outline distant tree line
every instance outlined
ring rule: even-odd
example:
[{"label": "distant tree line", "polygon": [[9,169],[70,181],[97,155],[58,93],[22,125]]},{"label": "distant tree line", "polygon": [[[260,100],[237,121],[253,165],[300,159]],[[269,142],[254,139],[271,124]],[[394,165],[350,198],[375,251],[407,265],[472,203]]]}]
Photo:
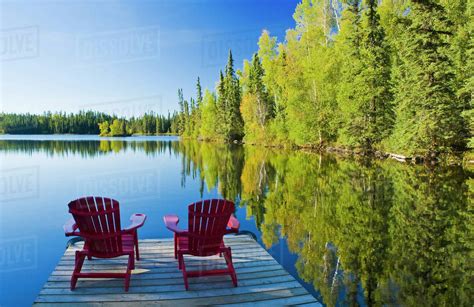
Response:
[{"label": "distant tree line", "polygon": [[143,134],[150,135],[157,134],[176,133],[178,125],[177,118],[177,114],[167,115],[167,116],[151,113],[146,113],[142,116],[129,118],[120,118],[116,116],[94,111],[82,111],[75,113],[56,112],[58,113],[46,112],[40,115],[34,114],[30,114],[0,113],[0,133],[11,134],[99,134],[105,136],[125,136],[135,134]]},{"label": "distant tree line", "polygon": [[173,134],[177,133],[178,122],[177,121],[177,114],[165,116],[152,113],[146,113],[142,116],[138,117],[133,117],[129,119],[119,118],[115,118],[111,120],[107,120],[99,123],[99,134],[102,136],[127,136],[135,134],[149,135],[166,134]]},{"label": "distant tree line", "polygon": [[235,71],[231,51],[224,72],[220,72],[215,91],[202,90],[198,78],[196,99],[183,100],[183,91],[179,90],[178,132],[183,136],[226,141],[243,140],[247,143],[271,145],[290,145],[314,147],[336,146],[370,152],[378,150],[431,157],[446,153],[461,152],[474,147],[474,114],[472,106],[472,96],[474,85],[473,44],[472,35],[474,2],[465,0],[387,1],[366,0],[304,0],[296,6],[294,16],[296,27],[286,32],[285,42],[279,43],[265,29],[258,42],[259,48],[250,61],[244,61],[242,70]]}]

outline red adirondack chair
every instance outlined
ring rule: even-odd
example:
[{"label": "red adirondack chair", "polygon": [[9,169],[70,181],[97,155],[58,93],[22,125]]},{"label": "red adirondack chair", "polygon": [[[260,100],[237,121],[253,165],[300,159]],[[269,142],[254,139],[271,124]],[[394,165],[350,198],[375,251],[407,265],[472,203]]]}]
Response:
[{"label": "red adirondack chair", "polygon": [[[189,290],[188,277],[195,277],[215,275],[230,275],[234,286],[237,286],[237,277],[233,266],[231,248],[226,246],[223,241],[223,235],[230,233],[237,233],[240,225],[237,219],[233,216],[234,208],[234,203],[230,201],[221,199],[210,199],[196,202],[188,206],[188,230],[183,230],[178,228],[179,218],[175,215],[170,215],[164,216],[164,221],[167,228],[174,232],[174,242],[175,256],[178,260],[179,268],[183,273],[183,277],[186,290]],[[227,269],[202,270],[194,271],[186,271],[184,259],[184,255],[189,255],[203,257],[216,255],[218,254],[224,256],[227,265]]]},{"label": "red adirondack chair", "polygon": [[[133,214],[130,218],[131,223],[126,229],[121,229],[119,202],[113,199],[98,197],[84,197],[72,201],[68,204],[69,210],[73,217],[64,226],[65,236],[80,236],[84,238],[85,242],[82,250],[76,251],[75,258],[75,267],[71,279],[70,288],[74,291],[78,278],[125,278],[125,291],[128,291],[131,273],[135,265],[134,259],[136,251],[136,259],[139,260],[139,253],[137,229],[143,225],[147,217],[143,214]],[[86,256],[90,261],[92,257],[101,258],[114,258],[121,256],[128,256],[128,263],[126,273],[80,273]]]}]

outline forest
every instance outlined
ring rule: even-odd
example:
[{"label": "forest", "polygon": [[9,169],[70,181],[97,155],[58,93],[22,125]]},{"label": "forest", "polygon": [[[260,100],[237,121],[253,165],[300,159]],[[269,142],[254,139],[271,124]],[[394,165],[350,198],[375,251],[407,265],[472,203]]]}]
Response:
[{"label": "forest", "polygon": [[[204,197],[217,194],[238,204],[236,215],[245,217],[246,230],[252,230],[251,224],[256,223],[262,243],[274,256],[288,262],[281,246],[284,239],[291,255],[297,275],[317,289],[320,301],[327,306],[472,306],[472,233],[474,182],[473,171],[457,165],[440,165],[434,168],[359,157],[355,159],[337,155],[295,150],[205,142],[193,140],[173,141],[140,139],[105,138],[98,140],[73,141],[69,140],[0,140],[0,154],[37,155],[69,159],[80,156],[89,160],[95,157],[112,157],[118,152],[127,157],[144,154],[152,160],[161,161],[166,157],[181,163],[177,175],[186,194]],[[157,170],[167,163],[149,163],[146,170]],[[105,184],[97,187],[109,187],[110,175]],[[133,168],[133,174],[139,174],[141,168]]]},{"label": "forest", "polygon": [[81,111],[76,114],[72,113],[67,114],[63,112],[52,113],[46,112],[40,115],[34,114],[22,114],[0,113],[0,133],[10,134],[99,134],[102,136],[127,136],[135,134],[147,135],[175,133],[177,130],[177,114],[165,116],[152,113],[146,113],[139,117],[132,117],[128,119],[93,111]]},{"label": "forest", "polygon": [[424,157],[428,159],[470,151],[474,146],[474,114],[472,108],[472,96],[474,84],[473,47],[472,35],[474,2],[465,0],[380,0],[304,0],[297,5],[294,13],[295,27],[287,30],[285,40],[281,43],[267,31],[263,31],[258,41],[258,51],[236,71],[231,50],[226,66],[219,74],[215,89],[203,91],[198,77],[195,97],[185,101],[182,89],[178,90],[179,109],[177,131],[182,137],[229,142],[242,141],[248,144],[260,144],[270,146],[291,146],[316,148],[333,147],[368,153],[379,151]]}]

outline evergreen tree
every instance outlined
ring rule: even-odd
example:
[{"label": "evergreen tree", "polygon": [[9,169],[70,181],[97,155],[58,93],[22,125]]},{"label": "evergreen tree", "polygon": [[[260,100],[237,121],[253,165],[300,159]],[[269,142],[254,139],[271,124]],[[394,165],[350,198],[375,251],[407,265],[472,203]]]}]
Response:
[{"label": "evergreen tree", "polygon": [[230,123],[228,113],[228,107],[226,98],[226,94],[225,79],[221,70],[219,76],[219,81],[217,87],[217,106],[216,104],[217,112],[217,118],[219,125],[217,128],[217,134],[220,138],[225,139],[226,134],[230,129]]},{"label": "evergreen tree", "polygon": [[357,88],[361,85],[354,82],[361,79],[354,79],[354,77],[359,75],[362,69],[360,64],[361,60],[361,56],[360,52],[362,40],[361,18],[360,11],[361,0],[350,0],[342,14],[341,26],[341,30],[336,39],[336,46],[338,54],[341,59],[341,77],[339,82],[337,98],[338,102],[338,107],[340,114],[339,132],[338,141],[344,145],[353,145],[356,143],[350,127],[352,122],[352,114],[358,112],[358,108],[353,102],[357,95]]},{"label": "evergreen tree", "polygon": [[182,89],[178,89],[178,96],[179,114],[177,130],[179,134],[183,134],[185,129],[186,122],[186,118],[184,102],[183,90]]},{"label": "evergreen tree", "polygon": [[463,116],[466,122],[467,126],[469,130],[466,138],[470,149],[474,149],[474,103],[473,99],[474,87],[474,41],[473,37],[474,33],[474,19],[472,16],[474,16],[474,2],[469,0],[467,10],[467,16],[471,16],[466,24],[468,38],[468,47],[466,51],[467,58],[466,69],[466,75],[459,92],[462,100],[464,96],[468,103],[466,107],[465,111],[463,111]]},{"label": "evergreen tree", "polygon": [[467,144],[469,148],[474,148],[474,114],[472,102],[472,96],[474,92],[474,43],[472,37],[474,29],[474,2],[465,0],[443,0],[442,2],[447,12],[449,20],[453,23],[454,33],[450,37],[450,55],[455,66],[456,82],[456,93],[459,100],[460,106],[463,110],[462,114],[465,122],[465,129]]},{"label": "evergreen tree", "polygon": [[[362,39],[360,47],[357,52],[358,53],[359,61],[357,69],[358,73],[353,76],[355,88],[353,90],[355,95],[350,102],[346,102],[351,104],[351,108],[346,108],[348,121],[344,123],[346,131],[348,132],[352,140],[349,144],[361,147],[365,150],[371,150],[375,144],[379,144],[381,141],[389,136],[393,125],[394,117],[392,102],[392,96],[390,90],[390,55],[387,43],[386,44],[384,30],[380,24],[380,18],[377,12],[377,1],[373,0],[369,0],[367,4],[367,8],[362,21]],[[344,87],[348,87],[345,83]]]},{"label": "evergreen tree", "polygon": [[[284,43],[277,44],[277,39],[264,29],[258,41],[259,51],[250,61],[244,60],[242,71],[235,71],[233,56],[231,51],[224,71],[220,72],[216,90],[217,97],[210,112],[203,116],[201,80],[197,78],[195,107],[191,99],[191,111],[179,92],[179,114],[173,126],[182,135],[231,141],[244,137],[247,142],[274,145],[290,144],[321,147],[336,144],[371,152],[378,150],[429,156],[466,149],[466,142],[473,148],[474,114],[472,107],[473,78],[472,47],[472,0],[402,0],[398,1],[354,0],[301,0],[294,12],[295,27],[287,31]],[[34,123],[35,127],[44,125],[39,121]]]},{"label": "evergreen tree", "polygon": [[273,103],[269,96],[263,81],[264,71],[261,63],[258,54],[254,54],[251,65],[246,65],[245,70],[249,70],[245,74],[248,79],[246,86],[246,91],[243,96],[241,108],[241,111],[244,122],[245,140],[248,141],[254,142],[258,139],[260,142],[264,141],[266,133],[265,131],[268,121],[274,116],[274,108]]},{"label": "evergreen tree", "polygon": [[200,127],[202,123],[201,117],[202,115],[202,101],[203,99],[202,94],[202,90],[200,82],[200,78],[198,76],[197,80],[196,89],[196,106],[194,111],[193,122],[194,122],[193,129],[193,137],[197,138],[199,135]]},{"label": "evergreen tree", "polygon": [[431,158],[441,153],[447,153],[455,149],[464,147],[465,139],[463,130],[462,105],[456,97],[455,88],[455,70],[449,54],[449,38],[452,34],[452,28],[447,16],[446,9],[435,0],[412,1],[406,17],[404,31],[400,39],[404,40],[405,46],[400,52],[400,72],[397,77],[394,94],[397,107],[397,119],[391,145],[394,150],[410,154],[419,154]]},{"label": "evergreen tree", "polygon": [[201,104],[203,99],[202,94],[202,90],[200,82],[200,78],[198,76],[197,81],[196,88],[197,94],[196,98],[197,108],[199,108]]},{"label": "evergreen tree", "polygon": [[190,136],[191,132],[191,123],[192,125],[190,118],[190,106],[187,100],[184,100],[183,104],[184,108],[183,119],[183,130],[182,135],[186,136]]},{"label": "evergreen tree", "polygon": [[231,50],[229,50],[228,60],[225,71],[224,84],[224,96],[226,108],[225,112],[226,114],[226,118],[229,124],[224,132],[224,138],[229,141],[240,140],[243,136],[243,120],[240,112],[241,96],[241,91],[238,78],[235,73],[234,67],[234,63]]},{"label": "evergreen tree", "polygon": [[249,75],[249,93],[255,95],[256,101],[256,115],[258,123],[261,127],[265,126],[268,120],[272,118],[274,114],[274,110],[273,101],[269,97],[268,93],[263,81],[264,71],[260,60],[258,54],[254,54],[252,61],[251,68]]}]

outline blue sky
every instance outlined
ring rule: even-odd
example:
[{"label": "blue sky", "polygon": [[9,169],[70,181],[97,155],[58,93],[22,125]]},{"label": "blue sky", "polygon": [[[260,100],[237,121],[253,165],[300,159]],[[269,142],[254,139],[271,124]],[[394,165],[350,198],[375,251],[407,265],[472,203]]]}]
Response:
[{"label": "blue sky", "polygon": [[200,1],[196,0],[124,1],[0,1],[0,52],[1,110],[5,112],[23,112],[40,113],[47,110],[75,112],[81,109],[93,109],[125,116],[137,115],[149,110],[162,113],[175,110],[177,106],[177,88],[183,88],[186,100],[195,95],[196,77],[200,76],[203,87],[214,89],[219,72],[226,64],[228,49],[232,48],[237,68],[241,67],[243,59],[249,59],[257,49],[257,41],[263,29],[267,29],[282,42],[286,29],[295,26],[292,17],[297,0],[232,0]]}]

